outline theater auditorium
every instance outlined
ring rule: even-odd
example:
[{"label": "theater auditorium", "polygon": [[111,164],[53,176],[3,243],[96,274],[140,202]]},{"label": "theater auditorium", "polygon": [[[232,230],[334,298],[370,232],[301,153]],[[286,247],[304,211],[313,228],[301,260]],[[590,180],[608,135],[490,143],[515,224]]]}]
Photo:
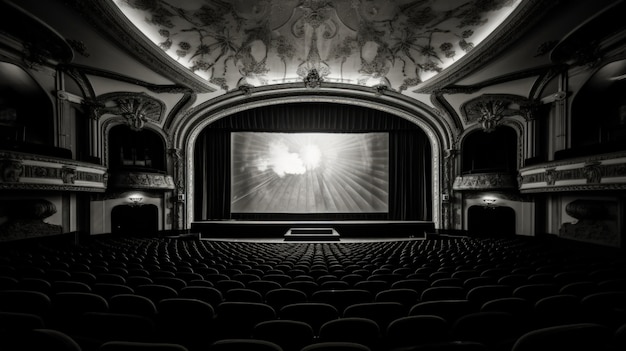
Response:
[{"label": "theater auditorium", "polygon": [[626,350],[626,24],[624,0],[0,0],[0,351],[433,351]]}]

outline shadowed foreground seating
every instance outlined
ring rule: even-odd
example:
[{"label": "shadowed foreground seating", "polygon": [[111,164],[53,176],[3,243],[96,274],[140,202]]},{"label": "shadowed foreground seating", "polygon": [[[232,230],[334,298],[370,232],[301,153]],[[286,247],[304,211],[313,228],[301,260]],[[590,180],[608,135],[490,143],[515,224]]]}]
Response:
[{"label": "shadowed foreground seating", "polygon": [[254,328],[252,337],[255,339],[266,340],[277,344],[285,351],[300,351],[303,347],[312,343],[314,339],[314,334],[311,326],[304,322],[288,320],[271,320],[259,323]]},{"label": "shadowed foreground seating", "polygon": [[300,321],[307,323],[313,328],[314,334],[318,336],[319,328],[326,322],[339,318],[339,312],[334,306],[324,303],[313,303],[309,302],[307,303],[302,303],[290,304],[282,307],[279,311],[279,318],[284,319]]},{"label": "shadowed foreground seating", "polygon": [[253,339],[224,339],[214,342],[208,349],[208,351],[283,351],[283,349],[278,345],[269,341]]},{"label": "shadowed foreground seating", "polygon": [[332,320],[323,324],[320,328],[319,333],[319,342],[338,342],[355,342],[369,347],[375,350],[381,340],[380,335],[380,329],[377,323],[370,319],[357,317],[346,317],[338,319]]},{"label": "shadowed foreground seating", "polygon": [[372,351],[369,347],[358,343],[346,342],[321,342],[306,346],[300,351]]},{"label": "shadowed foreground seating", "polygon": [[513,346],[512,351],[560,350],[575,351],[586,351],[590,350],[599,351],[609,351],[608,343],[612,340],[612,333],[609,328],[602,325],[590,323],[581,323],[579,324],[562,325],[539,329],[528,332],[518,338]]},{"label": "shadowed foreground seating", "polygon": [[189,351],[186,347],[177,344],[163,343],[151,343],[133,342],[115,341],[111,341],[103,344],[99,347],[98,351]]},{"label": "shadowed foreground seating", "polygon": [[448,322],[441,317],[432,315],[418,315],[399,318],[391,322],[387,328],[384,337],[384,343],[390,349],[398,348],[403,349],[410,347],[429,343],[445,341],[447,337],[449,330]]}]

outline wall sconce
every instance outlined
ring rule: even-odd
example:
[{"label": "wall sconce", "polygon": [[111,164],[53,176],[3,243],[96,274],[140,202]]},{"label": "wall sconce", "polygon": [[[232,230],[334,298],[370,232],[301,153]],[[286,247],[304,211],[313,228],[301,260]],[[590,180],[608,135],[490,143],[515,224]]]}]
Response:
[{"label": "wall sconce", "polygon": [[143,200],[143,197],[136,195],[132,195],[128,197],[128,200],[131,201],[131,205],[138,206],[136,205],[140,205]]}]

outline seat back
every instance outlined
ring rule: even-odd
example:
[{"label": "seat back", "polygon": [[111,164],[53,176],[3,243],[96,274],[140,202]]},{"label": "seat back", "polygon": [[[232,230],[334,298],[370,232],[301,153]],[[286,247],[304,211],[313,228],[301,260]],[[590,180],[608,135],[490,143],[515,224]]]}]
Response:
[{"label": "seat back", "polygon": [[252,338],[257,339],[264,340],[272,342],[280,346],[285,351],[299,351],[305,346],[311,344],[314,340],[314,333],[312,327],[305,322],[289,320],[271,320],[258,323],[254,328]]},{"label": "seat back", "polygon": [[339,318],[339,312],[335,307],[329,304],[323,303],[305,302],[307,303],[296,303],[283,306],[279,311],[279,318],[283,319],[301,321],[310,325],[313,329],[315,335],[319,335],[319,328],[325,323]]}]

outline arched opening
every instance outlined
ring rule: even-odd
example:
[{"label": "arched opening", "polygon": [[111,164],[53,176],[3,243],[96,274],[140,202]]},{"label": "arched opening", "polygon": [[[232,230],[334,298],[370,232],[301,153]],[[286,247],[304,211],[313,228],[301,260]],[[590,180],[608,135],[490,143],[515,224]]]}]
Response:
[{"label": "arched opening", "polygon": [[572,104],[571,147],[556,154],[554,158],[560,158],[584,156],[601,153],[620,151],[626,150],[626,79],[618,79],[626,73],[626,59],[607,64],[601,68],[585,83],[576,96]]},{"label": "arched opening", "polygon": [[[407,120],[385,112],[365,107],[340,104],[307,102],[303,103],[264,106],[239,112],[209,124],[199,132],[193,150],[194,220],[219,219],[319,219],[325,220],[358,219],[433,220],[432,150],[429,138],[419,126]],[[251,159],[247,164],[240,160],[233,160],[231,137],[233,132],[290,134],[297,139],[305,133],[325,133],[337,135],[349,135],[383,133],[388,137],[384,149],[361,139],[359,148],[367,151],[372,157],[369,162],[388,162],[386,167],[374,167],[372,171],[362,171],[363,161],[355,161],[352,170],[344,170],[343,186],[336,186],[340,182],[320,183],[330,177],[329,173],[303,182],[291,177],[295,184],[312,183],[301,186],[281,186],[265,191],[268,205],[272,203],[276,192],[289,193],[288,201],[296,203],[311,201],[316,203],[313,207],[322,209],[312,213],[307,211],[281,212],[261,208],[257,211],[233,212],[232,207],[234,198],[232,185],[242,180],[233,171],[233,164],[250,168]],[[332,189],[332,196],[340,197],[344,201],[357,203],[370,195],[380,183],[382,178],[385,183],[388,204],[385,211],[345,211],[329,209],[322,203],[334,201],[323,197],[319,189]],[[273,175],[261,187],[276,181],[285,184],[279,175]],[[288,148],[286,154],[299,154],[294,148]],[[380,182],[374,187],[371,182],[374,178]],[[247,155],[254,154],[257,149],[251,148]]]},{"label": "arched opening", "polygon": [[71,150],[54,147],[54,119],[52,102],[47,94],[39,85],[25,70],[18,66],[7,62],[0,62],[0,149],[50,156],[68,158],[72,157]]},{"label": "arched opening", "polygon": [[468,208],[468,232],[473,236],[504,237],[502,236],[516,235],[516,217],[514,209],[506,206],[481,206],[475,205]]},{"label": "arched opening", "polygon": [[152,172],[158,172],[162,173],[166,171],[165,162],[165,148],[162,138],[155,132],[145,129],[137,131],[133,130],[126,125],[118,125],[111,128],[109,135],[109,150],[108,154],[109,164],[109,168],[113,170],[118,170]]},{"label": "arched opening", "polygon": [[492,132],[477,131],[470,134],[465,138],[462,147],[462,174],[485,173],[512,173],[516,171],[517,167],[517,135],[514,129],[506,126],[499,126]]},{"label": "arched opening", "polygon": [[158,206],[151,204],[150,204],[136,206],[130,205],[118,205],[113,208],[111,214],[111,232],[115,234],[128,234],[138,236],[149,236],[158,232]]}]

